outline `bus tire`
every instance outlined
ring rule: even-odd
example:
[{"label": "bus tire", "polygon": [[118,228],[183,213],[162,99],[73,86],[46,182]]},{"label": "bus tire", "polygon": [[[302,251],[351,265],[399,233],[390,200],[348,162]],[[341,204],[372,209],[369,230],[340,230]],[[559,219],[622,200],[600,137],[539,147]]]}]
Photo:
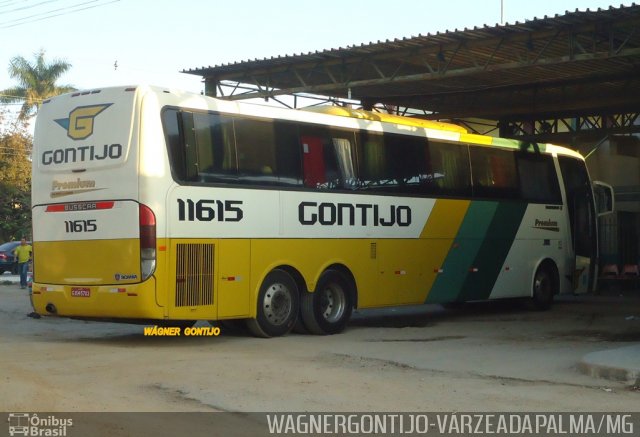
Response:
[{"label": "bus tire", "polygon": [[256,319],[247,319],[247,326],[254,336],[266,338],[280,336],[288,333],[293,327],[297,319],[299,310],[299,290],[297,284],[290,274],[283,270],[279,269],[275,269],[266,276],[260,288],[257,303],[257,310]]},{"label": "bus tire", "polygon": [[292,330],[293,332],[297,334],[306,335],[310,334],[310,332],[306,327],[303,322],[301,314],[299,314],[295,324]]},{"label": "bus tire", "polygon": [[532,296],[530,302],[533,309],[539,311],[549,310],[552,305],[554,296],[558,291],[558,284],[557,271],[552,263],[548,262],[543,262],[538,268],[535,274],[533,282]]},{"label": "bus tire", "polygon": [[301,315],[305,326],[310,333],[319,335],[336,334],[344,330],[350,318],[353,308],[352,296],[354,291],[352,283],[341,271],[330,269],[322,273],[313,293],[303,293],[301,300]]}]

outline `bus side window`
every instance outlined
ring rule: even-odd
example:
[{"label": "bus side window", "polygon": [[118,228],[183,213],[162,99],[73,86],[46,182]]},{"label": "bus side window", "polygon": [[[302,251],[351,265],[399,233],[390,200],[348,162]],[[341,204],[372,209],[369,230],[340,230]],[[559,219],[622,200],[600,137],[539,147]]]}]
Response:
[{"label": "bus side window", "polygon": [[171,168],[175,179],[181,181],[186,179],[186,168],[183,137],[181,131],[182,122],[180,112],[174,109],[166,109],[162,114],[162,119],[165,135],[165,139],[171,164]]},{"label": "bus side window", "polygon": [[184,169],[183,180],[188,181],[196,181],[198,177],[197,143],[195,133],[193,114],[186,112],[181,112],[181,118],[182,122],[181,127],[183,140],[184,164]]},{"label": "bus side window", "polygon": [[450,143],[439,142],[431,140],[428,145],[429,157],[429,166],[427,177],[432,180],[431,191],[430,192],[447,196],[458,196],[467,197],[471,195],[470,167],[468,146]]},{"label": "bus side window", "polygon": [[254,183],[273,182],[273,174],[277,171],[275,147],[274,122],[270,121],[257,120],[253,119],[236,118],[234,123],[235,129],[237,157],[238,161],[238,170],[240,181],[247,183]]},{"label": "bus side window", "polygon": [[291,122],[237,117],[234,121],[238,168],[238,182],[244,184],[275,186],[301,186],[301,175],[300,156],[298,144],[298,126]]},{"label": "bus side window", "polygon": [[276,155],[276,162],[277,168],[276,174],[278,185],[297,186],[302,186],[302,164],[301,151],[299,145],[299,140],[298,125],[292,122],[276,121],[274,124]]},{"label": "bus side window", "polygon": [[[190,115],[192,119],[192,135],[187,135],[196,147],[187,147],[187,158],[195,163],[187,166],[193,166],[198,174],[191,175],[189,180],[196,180],[200,182],[224,182],[234,179],[236,174],[235,151],[233,141],[232,120],[220,115],[208,113],[195,113]],[[190,154],[195,156],[189,158]],[[190,149],[195,149],[195,153]]]},{"label": "bus side window", "polygon": [[303,162],[303,171],[304,187],[316,188],[326,184],[325,167],[322,138],[310,136],[301,136],[300,140],[301,142]]},{"label": "bus side window", "polygon": [[390,190],[405,193],[423,193],[431,182],[427,175],[427,157],[426,153],[427,143],[426,139],[419,137],[403,136],[391,134],[384,134],[385,144],[386,159],[388,163],[389,172],[388,177],[394,182]]},{"label": "bus side window", "polygon": [[558,180],[552,157],[548,155],[537,154],[524,152],[517,152],[516,157],[522,199],[532,202],[537,202],[553,204],[559,204],[562,202]]},{"label": "bus side window", "polygon": [[361,132],[358,151],[358,170],[359,181],[358,183],[359,189],[370,190],[377,189],[388,185],[388,181],[389,177],[386,166],[386,157],[384,145],[384,140],[382,135],[365,131]]},{"label": "bus side window", "polygon": [[355,189],[357,185],[355,170],[353,151],[352,144],[347,138],[343,138],[333,137],[332,139],[334,152],[337,160],[340,176],[340,188],[351,189]]},{"label": "bus side window", "polygon": [[348,189],[353,189],[356,183],[352,144],[349,133],[339,132],[332,132],[329,136],[329,132],[318,129],[308,129],[314,134],[305,134],[300,137],[300,141],[302,152],[302,157],[304,180],[305,187],[327,190]]},{"label": "bus side window", "polygon": [[484,147],[470,147],[470,157],[473,180],[473,197],[497,199],[508,198],[518,198],[520,194],[519,184],[517,175],[514,152],[508,150],[492,149]]}]

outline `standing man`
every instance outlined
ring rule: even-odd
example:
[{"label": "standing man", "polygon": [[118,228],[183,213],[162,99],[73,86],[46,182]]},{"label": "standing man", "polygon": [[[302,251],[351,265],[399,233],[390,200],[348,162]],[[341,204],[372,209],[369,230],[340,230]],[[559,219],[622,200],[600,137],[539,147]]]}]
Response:
[{"label": "standing man", "polygon": [[27,286],[27,278],[29,263],[31,261],[32,253],[32,247],[28,245],[26,239],[23,237],[21,240],[21,244],[14,249],[15,258],[18,264],[18,269],[20,276],[20,283],[21,289],[25,289]]}]

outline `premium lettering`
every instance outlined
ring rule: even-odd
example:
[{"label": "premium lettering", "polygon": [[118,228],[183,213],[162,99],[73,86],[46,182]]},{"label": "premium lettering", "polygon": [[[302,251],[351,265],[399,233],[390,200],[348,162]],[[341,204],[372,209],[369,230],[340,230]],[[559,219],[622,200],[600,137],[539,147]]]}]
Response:
[{"label": "premium lettering", "polygon": [[543,220],[535,219],[533,228],[536,229],[546,230],[548,231],[559,232],[560,229],[557,221],[549,219],[547,220]]},{"label": "premium lettering", "polygon": [[72,189],[91,188],[95,188],[96,184],[94,180],[82,180],[78,178],[74,181],[61,181],[53,180],[52,185],[52,191],[61,190]]}]

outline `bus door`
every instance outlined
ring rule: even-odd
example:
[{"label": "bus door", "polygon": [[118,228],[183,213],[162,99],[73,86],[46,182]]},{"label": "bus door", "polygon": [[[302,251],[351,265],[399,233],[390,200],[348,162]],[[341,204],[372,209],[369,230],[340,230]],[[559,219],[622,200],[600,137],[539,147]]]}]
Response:
[{"label": "bus door", "polygon": [[572,200],[569,205],[571,220],[574,255],[574,267],[572,280],[573,290],[576,294],[586,293],[593,289],[595,278],[597,263],[597,239],[596,220],[592,195],[590,187],[581,187],[573,192]]},{"label": "bus door", "polygon": [[579,159],[559,155],[558,160],[561,169],[564,185],[569,219],[571,243],[573,251],[573,258],[568,266],[567,273],[571,278],[573,292],[577,294],[592,291],[595,285],[598,252],[597,247],[597,222],[592,188],[585,162]]}]

